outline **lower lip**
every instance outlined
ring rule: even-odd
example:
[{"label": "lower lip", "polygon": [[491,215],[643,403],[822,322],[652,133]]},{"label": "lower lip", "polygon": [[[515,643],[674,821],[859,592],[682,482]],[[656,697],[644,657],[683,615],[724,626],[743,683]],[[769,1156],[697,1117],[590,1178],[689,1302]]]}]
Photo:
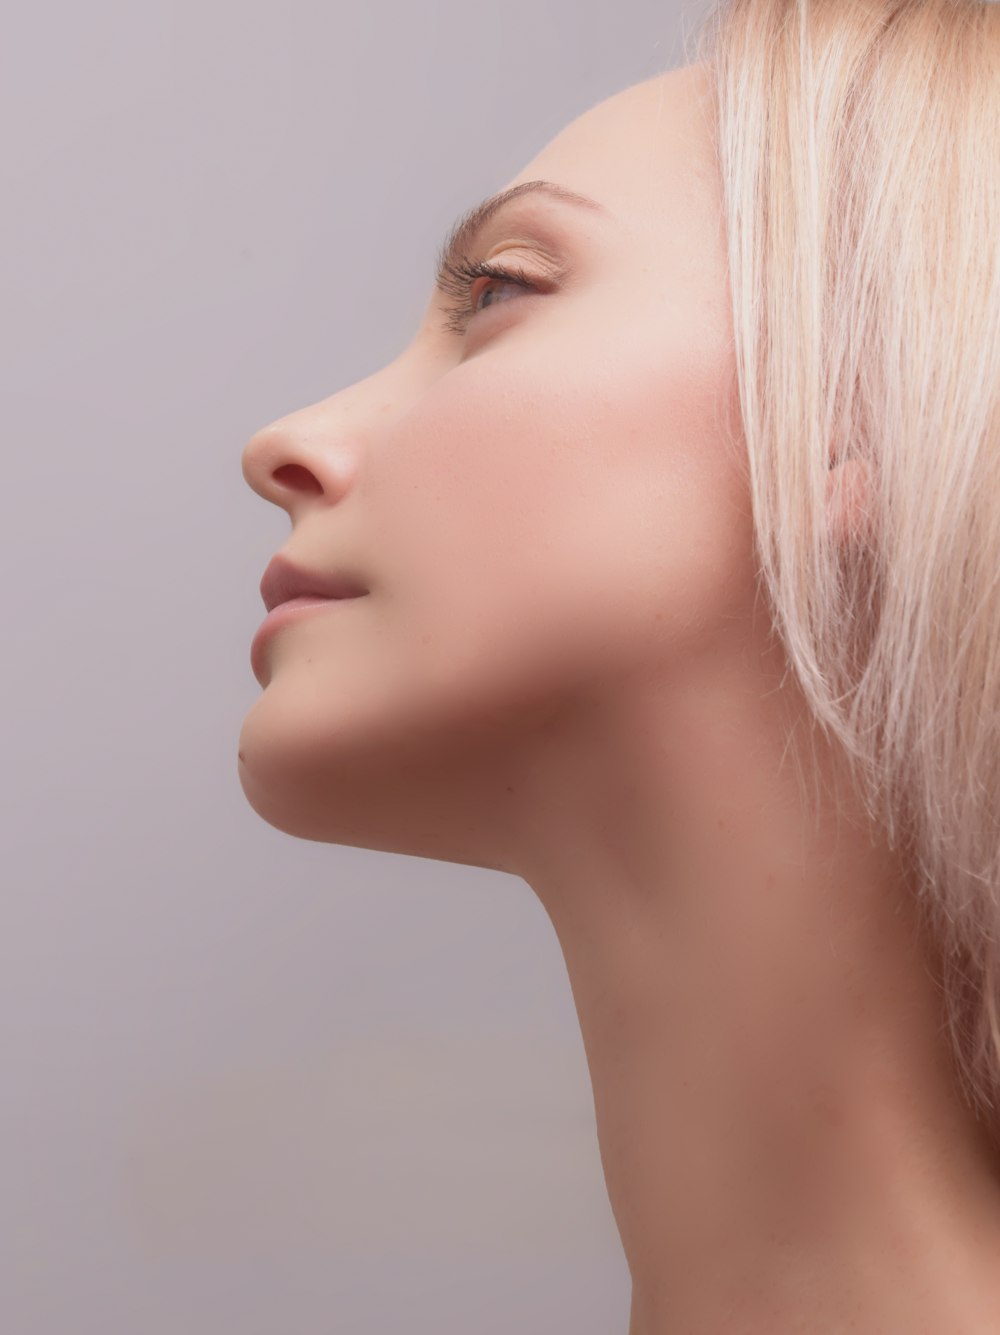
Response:
[{"label": "lower lip", "polygon": [[250,649],[251,665],[256,676],[260,678],[263,665],[263,650],[270,638],[285,625],[306,615],[313,609],[330,607],[352,602],[365,595],[357,595],[353,597],[333,598],[305,596],[292,599],[277,606],[269,612],[255,634]]}]

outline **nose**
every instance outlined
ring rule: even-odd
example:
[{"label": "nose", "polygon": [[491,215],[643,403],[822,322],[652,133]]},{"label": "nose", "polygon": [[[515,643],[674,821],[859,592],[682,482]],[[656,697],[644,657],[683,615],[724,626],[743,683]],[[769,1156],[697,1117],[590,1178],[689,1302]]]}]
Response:
[{"label": "nose", "polygon": [[415,338],[391,363],[327,397],[276,421],[255,433],[242,452],[242,470],[245,481],[258,495],[286,510],[293,521],[310,506],[324,507],[338,502],[352,487],[368,451],[384,440],[423,392],[432,377],[441,373],[441,351]]},{"label": "nose", "polygon": [[244,480],[258,495],[286,510],[292,518],[310,502],[335,503],[348,490],[357,468],[359,443],[352,440],[328,418],[324,422],[320,408],[302,410],[267,426],[255,433],[243,450],[241,462]]}]

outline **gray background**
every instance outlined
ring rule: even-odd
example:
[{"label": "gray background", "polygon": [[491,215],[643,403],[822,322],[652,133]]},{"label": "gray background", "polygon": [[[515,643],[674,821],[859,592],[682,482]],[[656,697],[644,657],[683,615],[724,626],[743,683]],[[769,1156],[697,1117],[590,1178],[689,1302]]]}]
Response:
[{"label": "gray background", "polygon": [[0,1328],[10,1335],[296,1335],[300,1332],[625,1335],[631,1285],[603,1184],[587,1067],[560,950],[547,918],[524,881],[498,872],[295,840],[257,818],[238,786],[236,748],[242,718],[260,690],[249,668],[249,642],[264,613],[257,587],[267,561],[289,536],[289,518],[243,484],[239,452],[256,429],[375,371],[408,343],[429,296],[435,248],[457,214],[513,177],[563,125],[607,94],[680,63],[704,3],[655,0],[415,4],[62,3],[11,8],[0,53],[0,115],[5,183],[0,260],[2,326],[3,838]]}]

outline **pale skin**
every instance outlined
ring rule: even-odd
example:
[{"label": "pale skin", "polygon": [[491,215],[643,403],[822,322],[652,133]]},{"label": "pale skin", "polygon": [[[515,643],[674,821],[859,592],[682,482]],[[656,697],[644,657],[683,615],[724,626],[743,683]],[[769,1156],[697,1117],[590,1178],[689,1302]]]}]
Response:
[{"label": "pale skin", "polygon": [[[720,185],[711,145],[705,70],[691,65],[629,88],[584,113],[559,133],[509,185],[544,179],[599,200],[603,213],[527,194],[485,228],[472,258],[512,263],[550,286],[536,294],[494,282],[463,334],[442,330],[446,300],[436,293],[412,342],[379,372],[256,433],[243,454],[249,486],[290,514],[293,532],[282,552],[302,566],[359,575],[370,595],[297,620],[269,642],[263,688],[241,729],[239,775],[249,803],[270,824],[299,837],[511,871],[537,892],[563,951],[589,1065],[604,1177],[633,1282],[629,1335],[778,1335],[783,1332],[960,1335],[1000,1330],[1000,1168],[984,1130],[961,1100],[942,1023],[935,951],[918,924],[908,869],[864,818],[840,759],[810,726],[757,593],[748,488],[722,430],[739,426]],[[817,822],[805,812],[800,776],[826,793]]]}]

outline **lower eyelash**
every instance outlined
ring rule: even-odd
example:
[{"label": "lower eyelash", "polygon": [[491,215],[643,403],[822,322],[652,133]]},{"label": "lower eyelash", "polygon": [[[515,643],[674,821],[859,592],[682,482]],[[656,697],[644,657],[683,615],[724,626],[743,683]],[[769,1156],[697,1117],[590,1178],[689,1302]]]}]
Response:
[{"label": "lower eyelash", "polygon": [[438,283],[439,291],[457,298],[449,307],[449,314],[443,326],[446,332],[462,335],[475,312],[469,302],[469,292],[475,280],[482,277],[515,284],[528,290],[537,291],[537,285],[530,280],[523,269],[512,270],[492,262],[476,261],[463,257],[455,262],[446,261],[442,266]]}]

